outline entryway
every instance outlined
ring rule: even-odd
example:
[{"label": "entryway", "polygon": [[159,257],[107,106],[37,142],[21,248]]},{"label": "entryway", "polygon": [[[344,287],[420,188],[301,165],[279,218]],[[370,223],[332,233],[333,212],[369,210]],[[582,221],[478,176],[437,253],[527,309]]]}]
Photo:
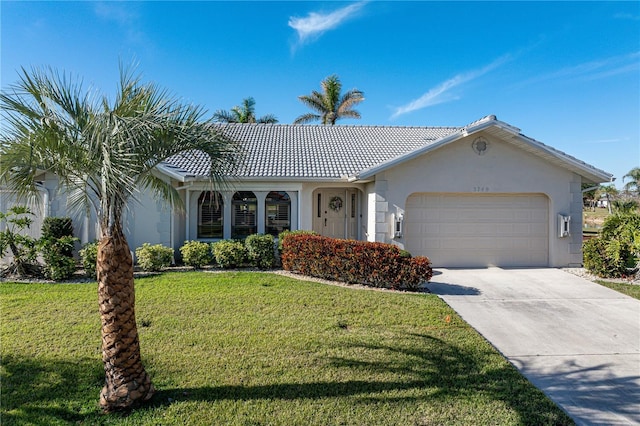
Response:
[{"label": "entryway", "polygon": [[358,190],[351,188],[326,188],[314,191],[313,200],[314,200],[313,213],[313,231],[323,236],[332,238],[351,239],[358,239],[358,227],[359,213]]}]

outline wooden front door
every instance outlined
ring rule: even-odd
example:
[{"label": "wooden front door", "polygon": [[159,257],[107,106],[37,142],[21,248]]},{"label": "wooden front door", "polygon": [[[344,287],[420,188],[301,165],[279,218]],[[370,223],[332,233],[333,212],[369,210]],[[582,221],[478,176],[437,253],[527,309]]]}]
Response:
[{"label": "wooden front door", "polygon": [[344,238],[357,239],[357,195],[356,191],[348,189],[338,188],[332,189],[317,190],[314,199],[314,213],[313,230],[319,234],[327,237],[336,238]]}]

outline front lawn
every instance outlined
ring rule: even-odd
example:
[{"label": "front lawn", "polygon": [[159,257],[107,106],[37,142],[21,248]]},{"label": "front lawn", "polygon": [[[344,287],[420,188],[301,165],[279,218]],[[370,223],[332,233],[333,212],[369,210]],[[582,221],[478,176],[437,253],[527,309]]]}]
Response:
[{"label": "front lawn", "polygon": [[604,286],[629,296],[640,300],[640,284],[630,284],[617,282],[613,282],[604,280],[596,280],[597,283]]},{"label": "front lawn", "polygon": [[352,289],[297,280],[273,274],[241,272],[219,273],[168,273],[136,280],[136,310],[144,363],[158,390],[150,404],[127,415],[101,415],[97,402],[103,379],[96,284],[0,284],[1,332],[2,347],[0,421],[4,425],[23,424],[186,425],[331,425],[572,424],[571,420],[436,296]]}]

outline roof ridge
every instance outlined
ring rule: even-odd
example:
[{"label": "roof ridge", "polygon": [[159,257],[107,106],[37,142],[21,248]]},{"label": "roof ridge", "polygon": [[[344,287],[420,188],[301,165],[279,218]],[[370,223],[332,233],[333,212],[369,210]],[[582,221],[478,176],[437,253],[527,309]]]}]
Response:
[{"label": "roof ridge", "polygon": [[[334,129],[338,128],[342,129],[351,128],[377,128],[400,129],[461,129],[466,126],[429,126],[407,125],[400,126],[390,125],[367,125],[359,124],[347,125],[341,124],[328,126],[320,124],[298,124],[276,123],[213,123],[214,126],[225,127],[241,127],[245,126],[260,127],[280,127],[303,128],[321,128]],[[481,120],[476,121],[480,122]]]}]

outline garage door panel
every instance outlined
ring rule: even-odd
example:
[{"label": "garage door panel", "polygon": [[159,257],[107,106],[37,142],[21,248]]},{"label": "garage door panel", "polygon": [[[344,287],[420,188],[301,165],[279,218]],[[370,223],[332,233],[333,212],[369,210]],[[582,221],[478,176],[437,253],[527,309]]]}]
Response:
[{"label": "garage door panel", "polygon": [[412,195],[407,199],[405,219],[406,248],[415,255],[424,255],[430,257],[435,266],[548,266],[548,201],[545,195],[539,194],[436,194],[422,193]]}]

